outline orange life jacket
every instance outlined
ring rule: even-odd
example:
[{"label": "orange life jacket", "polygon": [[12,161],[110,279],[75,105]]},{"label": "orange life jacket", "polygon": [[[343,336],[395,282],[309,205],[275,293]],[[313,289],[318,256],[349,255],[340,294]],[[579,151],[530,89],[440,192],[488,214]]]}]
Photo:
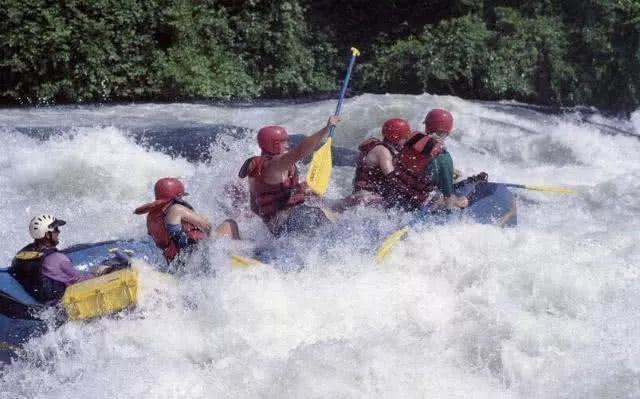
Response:
[{"label": "orange life jacket", "polygon": [[304,203],[305,199],[305,185],[300,183],[297,168],[294,164],[289,169],[287,178],[282,183],[276,184],[265,183],[262,170],[265,161],[272,157],[269,155],[262,155],[247,159],[240,170],[239,175],[240,178],[249,177],[250,205],[252,211],[267,222],[280,211]]},{"label": "orange life jacket", "polygon": [[386,197],[389,206],[398,206],[410,210],[421,208],[435,187],[426,175],[426,168],[432,160],[444,151],[444,146],[435,139],[421,133],[415,133],[405,144],[395,160],[394,167],[394,171],[391,175],[391,194]]},{"label": "orange life jacket", "polygon": [[[180,249],[175,240],[170,237],[165,224],[165,217],[168,210],[173,204],[179,204],[193,210],[191,205],[184,201],[176,199],[151,209],[147,216],[147,225],[148,233],[154,241],[157,247],[161,249],[167,261],[170,262],[179,254]],[[206,233],[200,230],[193,224],[186,222],[181,223],[182,230],[187,236],[190,242],[194,243],[207,237]]]},{"label": "orange life jacket", "polygon": [[354,192],[361,190],[365,190],[376,193],[382,196],[386,196],[387,187],[389,183],[387,177],[378,165],[372,166],[366,160],[368,153],[376,147],[381,145],[388,149],[395,159],[397,151],[391,144],[374,138],[369,138],[360,144],[358,148],[360,152],[356,166],[355,176],[353,182],[353,188]]}]

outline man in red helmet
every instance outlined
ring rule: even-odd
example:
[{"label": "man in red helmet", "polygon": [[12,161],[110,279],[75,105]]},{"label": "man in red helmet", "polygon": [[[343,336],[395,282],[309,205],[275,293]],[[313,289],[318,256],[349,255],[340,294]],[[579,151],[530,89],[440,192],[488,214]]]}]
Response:
[{"label": "man in red helmet", "polygon": [[[188,195],[182,182],[174,177],[160,178],[154,185],[155,201],[141,206],[135,209],[134,214],[147,214],[147,228],[157,247],[161,249],[165,258],[169,264],[184,250],[209,236],[211,232],[211,224],[205,216],[195,212],[193,207],[182,198]],[[219,235],[229,236],[234,239],[240,239],[237,224],[230,219],[223,222],[215,231]]]},{"label": "man in red helmet", "polygon": [[394,170],[388,177],[387,192],[385,196],[385,204],[389,207],[395,207],[410,211],[422,209],[430,200],[436,187],[425,174],[428,165],[439,155],[444,151],[444,147],[439,141],[428,135],[415,131],[405,142],[394,160]]},{"label": "man in red helmet", "polygon": [[244,162],[238,174],[240,178],[248,177],[249,181],[250,203],[251,210],[261,218],[272,233],[276,236],[280,236],[288,232],[311,232],[320,225],[328,223],[329,219],[320,208],[304,205],[307,188],[305,184],[300,182],[296,162],[312,154],[327,134],[331,126],[335,126],[341,120],[336,116],[330,116],[326,126],[315,133],[303,139],[297,146],[290,150],[288,144],[288,134],[282,126],[267,126],[260,129],[257,136],[258,144],[262,152],[260,156],[251,157]]},{"label": "man in red helmet", "polygon": [[354,195],[362,195],[362,192],[374,193],[382,197],[388,196],[389,188],[389,182],[388,177],[394,170],[394,165],[396,156],[410,135],[411,131],[409,124],[405,119],[393,118],[388,120],[383,124],[382,131],[383,139],[382,141],[376,138],[369,138],[362,142],[358,148],[360,152],[357,162],[355,176],[353,182]]},{"label": "man in red helmet", "polygon": [[453,128],[453,116],[449,111],[442,109],[433,109],[425,116],[425,133],[433,139],[437,140],[443,147],[442,151],[428,164],[426,171],[426,175],[429,181],[436,186],[442,195],[440,199],[432,204],[433,207],[440,208],[464,208],[469,205],[468,198],[454,194],[454,184],[455,176],[461,174],[454,169],[452,157],[444,146],[444,141],[449,135]]}]

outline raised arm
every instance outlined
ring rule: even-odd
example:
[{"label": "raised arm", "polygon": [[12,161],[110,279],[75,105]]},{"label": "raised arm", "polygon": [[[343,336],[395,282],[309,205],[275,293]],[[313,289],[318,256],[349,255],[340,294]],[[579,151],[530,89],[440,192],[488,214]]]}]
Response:
[{"label": "raised arm", "polygon": [[263,172],[268,176],[274,176],[285,172],[298,161],[310,155],[318,146],[322,140],[327,134],[331,126],[335,126],[340,122],[340,118],[336,116],[331,116],[327,122],[326,126],[311,135],[306,137],[295,147],[286,153],[273,158],[265,163],[263,167]]}]

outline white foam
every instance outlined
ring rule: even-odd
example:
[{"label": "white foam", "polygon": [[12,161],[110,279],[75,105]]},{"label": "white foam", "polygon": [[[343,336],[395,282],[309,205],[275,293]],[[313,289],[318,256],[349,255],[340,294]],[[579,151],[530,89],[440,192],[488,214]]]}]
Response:
[{"label": "white foam", "polygon": [[[544,397],[575,398],[634,397],[640,395],[640,287],[637,192],[640,175],[640,139],[623,135],[614,136],[572,115],[557,116],[424,94],[420,96],[364,95],[345,102],[344,121],[335,135],[339,144],[352,146],[377,131],[386,117],[406,117],[416,129],[429,107],[449,107],[455,114],[457,131],[447,142],[457,166],[468,173],[487,171],[493,180],[524,184],[582,186],[577,197],[520,191],[519,228],[510,230],[464,223],[412,231],[382,267],[374,264],[365,249],[376,247],[355,227],[327,249],[310,240],[296,240],[308,267],[298,272],[282,273],[277,266],[231,272],[225,252],[242,250],[251,244],[216,241],[205,254],[216,273],[193,273],[169,283],[141,265],[143,301],[137,310],[116,318],[68,324],[28,343],[22,358],[0,370],[1,397],[66,398],[70,397],[121,398],[298,397],[515,398]],[[336,104],[328,102],[265,108],[225,108],[183,104],[0,111],[7,151],[0,153],[0,204],[6,210],[0,249],[3,265],[28,238],[25,226],[30,215],[46,210],[68,219],[63,240],[70,243],[145,234],[144,219],[131,214],[132,208],[151,199],[154,180],[165,175],[184,176],[193,204],[215,222],[232,214],[222,186],[233,181],[241,162],[258,150],[250,140],[224,139],[230,151],[215,146],[210,163],[193,164],[142,148],[127,137],[124,128],[79,127],[72,133],[43,143],[16,133],[11,126],[71,124],[100,126],[107,118],[119,126],[151,126],[173,119],[187,122],[231,124],[256,128],[264,124],[283,123],[293,132],[310,132],[321,126]],[[253,217],[240,217],[241,234],[262,241],[267,230]],[[336,184],[329,194],[348,193],[352,168],[336,168]],[[357,210],[345,214],[346,222],[357,227],[363,217],[382,217],[390,230],[395,221],[374,212]],[[596,122],[627,129],[630,122],[637,126],[637,112],[628,123],[599,116]]]}]

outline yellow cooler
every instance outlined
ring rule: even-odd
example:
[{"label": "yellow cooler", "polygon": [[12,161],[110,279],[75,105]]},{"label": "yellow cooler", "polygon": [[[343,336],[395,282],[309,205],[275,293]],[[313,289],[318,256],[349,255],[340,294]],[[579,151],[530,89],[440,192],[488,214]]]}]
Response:
[{"label": "yellow cooler", "polygon": [[62,302],[67,315],[70,320],[83,320],[105,315],[112,314],[136,305],[137,299],[138,273],[131,269],[123,269],[111,273],[75,284],[67,287]]}]

